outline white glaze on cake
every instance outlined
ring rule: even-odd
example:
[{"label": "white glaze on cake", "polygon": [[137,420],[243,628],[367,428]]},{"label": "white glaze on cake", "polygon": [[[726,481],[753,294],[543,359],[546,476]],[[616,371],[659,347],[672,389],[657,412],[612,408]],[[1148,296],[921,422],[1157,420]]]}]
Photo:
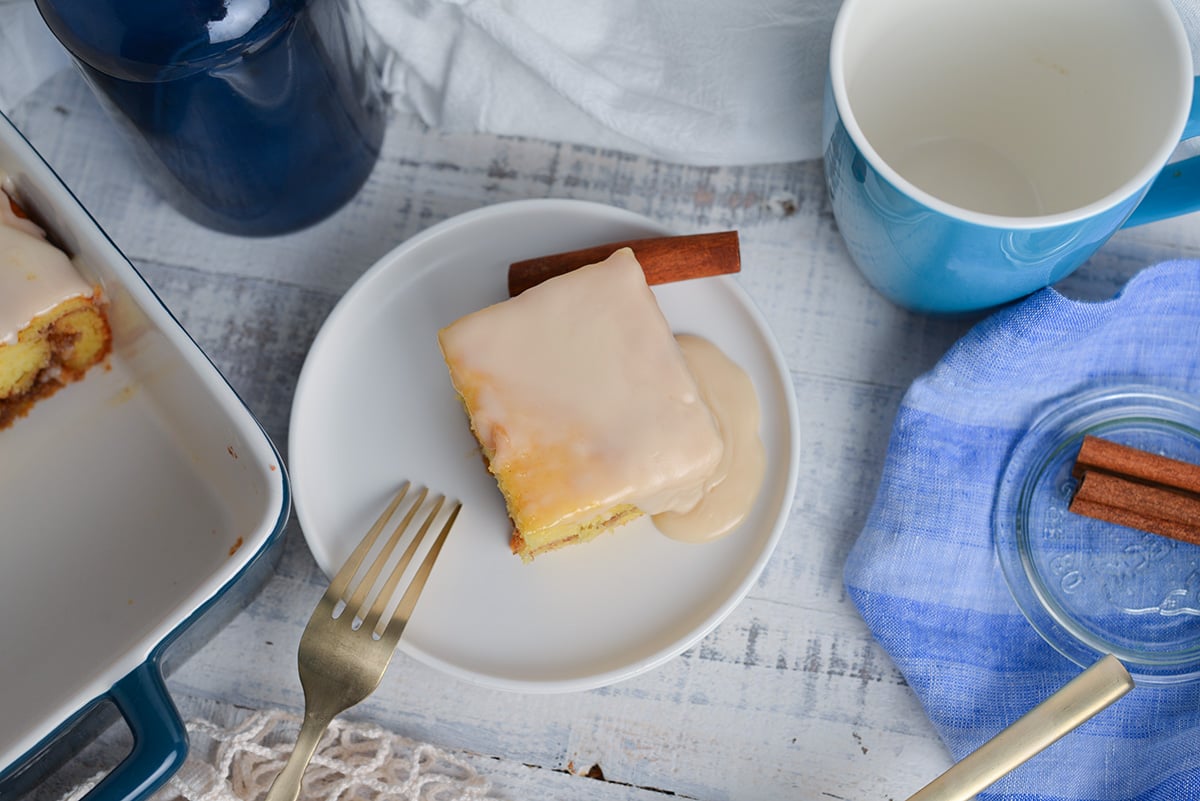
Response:
[{"label": "white glaze on cake", "polygon": [[623,248],[604,261],[550,280],[508,300],[462,318],[441,332],[439,339],[454,382],[470,413],[471,423],[505,495],[518,530],[533,531],[557,524],[588,520],[608,508],[628,503],[649,514],[692,509],[700,499],[724,449],[717,428],[632,251]]},{"label": "white glaze on cake", "polygon": [[19,217],[12,212],[7,195],[0,191],[0,264],[0,344],[16,343],[19,332],[35,317],[49,311],[68,298],[93,295],[93,289],[79,274],[63,252],[45,240],[36,225]]}]

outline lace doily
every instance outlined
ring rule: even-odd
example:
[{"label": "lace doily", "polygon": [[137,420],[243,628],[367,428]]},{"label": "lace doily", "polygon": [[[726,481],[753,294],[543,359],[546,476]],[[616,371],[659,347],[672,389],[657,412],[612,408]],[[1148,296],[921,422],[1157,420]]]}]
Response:
[{"label": "lace doily", "polygon": [[[491,785],[465,762],[434,746],[409,740],[372,724],[334,720],[306,771],[300,799],[327,801],[467,801],[491,797]],[[155,801],[260,801],[289,757],[299,731],[300,717],[277,711],[257,711],[226,727],[202,718],[189,721],[190,754],[182,767],[154,797]],[[99,774],[76,788],[63,801],[78,801],[104,776]]]}]

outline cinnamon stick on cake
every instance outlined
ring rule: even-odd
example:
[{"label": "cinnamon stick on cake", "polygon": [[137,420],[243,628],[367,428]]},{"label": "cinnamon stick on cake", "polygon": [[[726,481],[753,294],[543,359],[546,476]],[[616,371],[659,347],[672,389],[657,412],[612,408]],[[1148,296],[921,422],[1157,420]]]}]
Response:
[{"label": "cinnamon stick on cake", "polygon": [[642,267],[647,284],[653,285],[740,272],[740,246],[738,233],[734,230],[722,232],[626,240],[514,262],[509,266],[508,285],[510,297],[515,297],[527,289],[548,279],[602,260],[621,248],[629,248]]}]

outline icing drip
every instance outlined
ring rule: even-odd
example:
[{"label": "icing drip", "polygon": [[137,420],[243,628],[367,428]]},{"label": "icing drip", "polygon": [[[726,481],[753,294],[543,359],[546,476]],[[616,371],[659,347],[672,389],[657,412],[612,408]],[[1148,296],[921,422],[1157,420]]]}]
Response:
[{"label": "icing drip", "polygon": [[666,512],[652,516],[655,526],[668,537],[686,542],[702,542],[714,539],[732,530],[748,513],[758,495],[765,473],[765,451],[759,435],[760,410],[754,386],[744,371],[709,341],[692,335],[679,335],[677,339],[706,404],[715,417],[724,443],[723,457],[708,482],[704,497],[688,512]]}]

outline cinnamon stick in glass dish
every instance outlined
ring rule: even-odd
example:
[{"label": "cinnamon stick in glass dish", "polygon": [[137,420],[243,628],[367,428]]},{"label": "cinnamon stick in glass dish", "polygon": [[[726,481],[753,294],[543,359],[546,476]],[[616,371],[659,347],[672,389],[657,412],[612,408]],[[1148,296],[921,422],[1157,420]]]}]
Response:
[{"label": "cinnamon stick in glass dish", "polygon": [[1187,542],[1200,545],[1200,466],[1088,435],[1084,439],[1071,474],[1081,481],[1068,507],[1071,512]]}]

